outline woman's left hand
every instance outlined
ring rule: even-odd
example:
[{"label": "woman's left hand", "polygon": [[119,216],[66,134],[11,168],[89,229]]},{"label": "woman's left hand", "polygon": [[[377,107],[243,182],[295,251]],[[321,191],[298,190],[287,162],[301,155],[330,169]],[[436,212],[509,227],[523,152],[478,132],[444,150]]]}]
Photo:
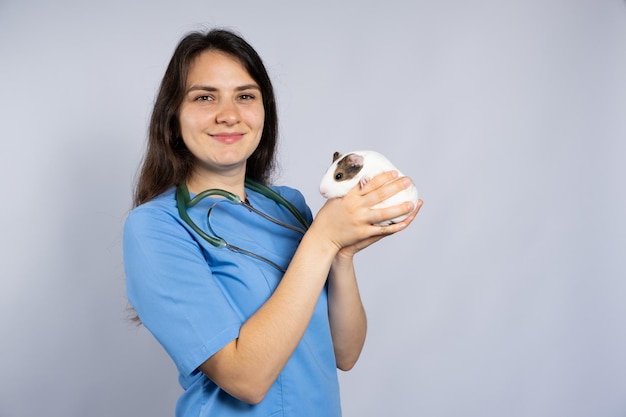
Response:
[{"label": "woman's left hand", "polygon": [[[366,248],[385,237],[396,233],[391,234],[384,234],[370,237],[343,248],[338,252],[337,256],[341,258],[351,258],[357,253]],[[423,204],[423,202],[420,198],[415,209],[407,218],[400,222],[403,226],[401,230],[404,230],[414,220]]]}]

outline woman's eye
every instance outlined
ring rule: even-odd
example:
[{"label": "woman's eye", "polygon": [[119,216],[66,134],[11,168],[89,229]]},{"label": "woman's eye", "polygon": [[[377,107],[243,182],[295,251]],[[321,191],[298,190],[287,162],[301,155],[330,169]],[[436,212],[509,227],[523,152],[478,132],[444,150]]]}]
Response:
[{"label": "woman's eye", "polygon": [[193,97],[193,100],[196,101],[214,101],[216,97],[211,94],[203,94],[201,93],[196,96]]},{"label": "woman's eye", "polygon": [[255,96],[252,94],[241,94],[240,97],[240,99],[246,101],[255,99]]}]

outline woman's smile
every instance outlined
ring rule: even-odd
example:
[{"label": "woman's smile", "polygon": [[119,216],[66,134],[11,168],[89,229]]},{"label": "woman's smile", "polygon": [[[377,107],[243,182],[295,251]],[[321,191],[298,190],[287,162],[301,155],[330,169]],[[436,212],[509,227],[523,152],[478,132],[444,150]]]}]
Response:
[{"label": "woman's smile", "polygon": [[224,132],[222,133],[216,133],[208,135],[210,136],[214,139],[225,144],[231,144],[236,142],[242,139],[244,135],[243,133],[229,132]]}]

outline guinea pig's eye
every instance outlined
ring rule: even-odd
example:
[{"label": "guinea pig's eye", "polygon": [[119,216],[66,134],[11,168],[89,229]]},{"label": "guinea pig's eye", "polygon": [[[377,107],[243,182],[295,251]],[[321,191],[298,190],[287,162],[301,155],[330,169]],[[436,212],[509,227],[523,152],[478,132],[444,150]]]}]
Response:
[{"label": "guinea pig's eye", "polygon": [[335,176],[335,180],[341,180],[343,177],[343,173],[337,173]]}]

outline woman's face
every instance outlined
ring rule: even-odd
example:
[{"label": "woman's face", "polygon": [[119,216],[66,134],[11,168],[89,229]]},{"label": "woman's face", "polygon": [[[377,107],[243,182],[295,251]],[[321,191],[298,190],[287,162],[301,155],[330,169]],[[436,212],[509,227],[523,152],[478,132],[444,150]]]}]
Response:
[{"label": "woman's face", "polygon": [[196,57],[189,69],[185,94],[179,112],[179,122],[183,141],[195,158],[194,175],[196,180],[203,178],[213,178],[217,175],[230,176],[245,173],[246,162],[260,142],[264,123],[264,110],[261,91],[258,85],[239,62],[231,56],[219,51],[209,50]]}]

